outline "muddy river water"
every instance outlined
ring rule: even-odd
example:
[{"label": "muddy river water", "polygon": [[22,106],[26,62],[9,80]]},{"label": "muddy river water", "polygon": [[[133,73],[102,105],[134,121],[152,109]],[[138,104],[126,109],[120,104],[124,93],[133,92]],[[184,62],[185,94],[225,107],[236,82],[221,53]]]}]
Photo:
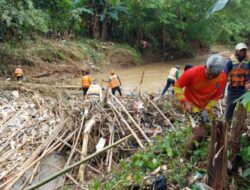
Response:
[{"label": "muddy river water", "polygon": [[[143,82],[141,88],[142,91],[155,92],[160,92],[166,83],[166,79],[171,68],[177,65],[181,66],[180,67],[180,72],[182,73],[185,65],[187,64],[200,65],[205,63],[207,58],[212,54],[207,54],[188,59],[181,59],[172,61],[162,62],[151,63],[124,69],[116,69],[115,71],[120,78],[122,83],[122,87],[123,91],[130,92],[136,92],[140,83],[143,71],[144,71],[144,75]],[[216,45],[212,48],[211,52],[222,54],[226,59],[232,52],[227,49],[223,46]],[[102,84],[102,86],[106,86],[106,83],[101,83],[102,79],[108,79],[109,75],[108,71],[105,73],[100,73],[93,76],[93,78],[97,80],[98,84]],[[78,79],[74,79],[75,84],[81,81]]]}]

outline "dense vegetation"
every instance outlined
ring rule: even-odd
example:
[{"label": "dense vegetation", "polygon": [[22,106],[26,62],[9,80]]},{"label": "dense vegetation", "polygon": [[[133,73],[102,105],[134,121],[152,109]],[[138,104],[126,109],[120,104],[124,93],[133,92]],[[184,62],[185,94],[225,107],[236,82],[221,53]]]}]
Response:
[{"label": "dense vegetation", "polygon": [[[135,154],[128,160],[120,160],[119,164],[108,177],[102,178],[99,177],[92,182],[90,189],[95,190],[103,189],[107,190],[120,189],[153,189],[158,176],[165,176],[169,188],[171,186],[175,189],[183,189],[188,186],[195,190],[204,189],[198,186],[198,182],[205,180],[207,173],[207,165],[209,140],[197,144],[199,148],[193,152],[190,161],[182,163],[181,160],[185,145],[191,132],[191,127],[184,123],[179,122],[174,124],[178,127],[178,130],[169,132],[168,130],[161,136],[155,137],[153,146],[149,146],[144,150]],[[241,150],[240,154],[242,157],[243,172],[238,176],[229,176],[228,183],[237,188],[235,189],[248,190],[250,186],[250,147],[248,138],[246,134],[241,140]],[[164,165],[166,169],[162,169]],[[157,169],[161,168],[161,171]]]},{"label": "dense vegetation", "polygon": [[228,2],[225,8],[221,11],[208,16],[208,11],[214,4],[216,0],[146,0],[0,0],[0,36],[4,41],[26,39],[34,39],[38,36],[65,39],[83,37],[123,42],[127,42],[134,46],[139,47],[141,40],[146,40],[156,49],[161,48],[162,53],[168,56],[166,52],[178,52],[177,56],[182,55],[191,55],[195,49],[206,47],[215,42],[232,43],[236,43],[239,41],[246,40],[250,32],[249,19],[250,21],[250,0],[232,0]]}]

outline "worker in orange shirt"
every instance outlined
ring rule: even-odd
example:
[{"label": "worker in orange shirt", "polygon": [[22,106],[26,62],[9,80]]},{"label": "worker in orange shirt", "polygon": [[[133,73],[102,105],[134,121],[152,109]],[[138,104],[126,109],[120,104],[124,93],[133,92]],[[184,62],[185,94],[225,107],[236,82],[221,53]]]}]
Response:
[{"label": "worker in orange shirt", "polygon": [[85,98],[85,94],[86,95],[89,88],[91,84],[92,79],[91,78],[89,71],[82,71],[82,76],[83,74],[82,79],[82,85],[83,95]]},{"label": "worker in orange shirt", "polygon": [[23,71],[21,67],[22,66],[18,66],[15,70],[15,73],[14,74],[17,81],[21,81],[23,78]]},{"label": "worker in orange shirt", "polygon": [[108,82],[109,86],[111,89],[113,95],[115,95],[116,91],[118,91],[119,95],[122,96],[121,89],[121,82],[119,76],[115,74],[114,70],[111,70],[110,72],[110,76],[108,80],[107,81],[103,80],[104,82]]},{"label": "worker in orange shirt", "polygon": [[204,139],[205,135],[205,127],[208,122],[210,122],[209,114],[218,101],[221,97],[227,81],[226,75],[223,71],[225,67],[226,61],[222,56],[218,55],[211,55],[208,59],[205,65],[198,66],[191,68],[183,73],[180,77],[175,84],[174,89],[176,95],[178,99],[182,105],[184,110],[196,118],[198,115],[198,122],[197,126],[193,129],[193,133],[186,147],[184,155],[187,160],[190,156],[189,151],[195,149],[195,141],[200,142]]}]

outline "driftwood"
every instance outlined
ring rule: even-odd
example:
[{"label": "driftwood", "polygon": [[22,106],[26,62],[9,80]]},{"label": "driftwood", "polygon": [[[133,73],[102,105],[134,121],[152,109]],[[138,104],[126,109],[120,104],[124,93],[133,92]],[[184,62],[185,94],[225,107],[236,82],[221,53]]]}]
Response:
[{"label": "driftwood", "polygon": [[[94,116],[86,123],[84,131],[84,135],[82,144],[81,159],[83,159],[87,156],[88,146],[89,137],[92,127],[95,125],[96,121],[96,116]],[[85,164],[81,164],[79,170],[79,174],[78,174],[80,182],[83,183],[84,181],[84,174],[86,165]]]},{"label": "driftwood", "polygon": [[[35,161],[35,160],[44,149],[52,142],[63,128],[64,127],[64,123],[67,122],[68,119],[65,119],[61,124],[61,126],[56,129],[52,135],[47,138],[46,142],[45,142],[42,144],[40,146],[32,155],[29,159],[25,162],[20,170],[21,171],[14,176],[1,185],[0,184],[0,189],[4,187],[5,187],[6,190],[10,189],[19,179],[24,173],[36,163],[40,160],[41,160],[42,156],[44,157],[46,154],[46,152],[43,153],[41,157],[40,155],[40,159]],[[48,149],[47,152],[49,151]]]},{"label": "driftwood", "polygon": [[[156,127],[164,122],[164,119],[146,99],[148,106],[153,113],[128,111],[137,99],[137,96],[126,96],[118,98],[111,96],[107,97],[107,102],[104,106],[98,102],[85,102],[78,91],[73,91],[56,89],[51,86],[28,83],[20,84],[20,88],[28,88],[40,90],[48,87],[45,92],[51,93],[52,97],[42,97],[42,92],[37,99],[38,106],[35,106],[31,98],[37,91],[29,91],[23,90],[19,92],[20,97],[17,99],[12,99],[18,106],[21,98],[26,100],[25,105],[32,105],[30,112],[23,107],[19,110],[13,110],[9,115],[5,116],[0,122],[4,124],[4,132],[0,147],[2,155],[0,160],[7,160],[12,154],[15,159],[11,159],[6,163],[0,163],[0,165],[3,169],[0,173],[0,177],[3,181],[0,187],[7,189],[20,184],[15,182],[22,177],[25,177],[25,183],[31,183],[39,174],[40,161],[50,154],[54,151],[63,153],[67,161],[66,167],[79,159],[84,159],[89,154],[93,154],[98,149],[103,148],[104,142],[109,136],[108,144],[111,145],[116,139],[120,139],[127,134],[132,134],[133,138],[119,146],[119,152],[111,149],[99,156],[94,157],[85,167],[85,163],[81,164],[69,173],[71,179],[64,177],[60,187],[72,182],[77,186],[79,183],[83,189],[84,173],[88,172],[90,178],[94,177],[96,174],[101,175],[105,170],[111,171],[112,165],[120,159],[128,156],[132,153],[140,148],[144,148],[146,142],[150,142],[149,136],[153,136],[153,132],[144,131],[143,125]],[[83,132],[89,118],[93,118],[96,115],[101,117],[95,130],[90,130],[84,135]],[[9,96],[0,93],[0,96],[7,98],[3,105],[9,105]],[[16,120],[24,116],[20,124],[13,125]],[[137,149],[130,147],[135,141],[138,145]],[[141,123],[145,116],[148,119]],[[26,186],[21,182],[20,187]],[[17,149],[20,145],[23,149]],[[69,149],[70,153],[65,155]],[[35,116],[31,117],[34,111]],[[82,117],[86,118],[83,121]],[[9,125],[13,126],[10,129]]]},{"label": "driftwood", "polygon": [[[111,170],[112,162],[113,152],[113,148],[112,148],[108,151],[110,151],[108,158],[107,156],[108,160],[108,167],[107,171],[110,172]],[[110,130],[111,136],[110,137],[110,141],[109,145],[112,145],[114,142],[114,126],[110,126]]]},{"label": "driftwood", "polygon": [[144,77],[144,75],[145,71],[143,71],[140,82],[139,87],[139,97],[141,97],[141,89]]},{"label": "driftwood", "polygon": [[163,117],[172,128],[175,129],[175,128],[170,121],[162,112],[158,107],[159,106],[155,105],[155,103],[147,97],[145,95],[145,97],[158,111]]},{"label": "driftwood", "polygon": [[52,73],[43,72],[45,73],[35,74],[37,75],[32,75],[32,77],[37,78],[45,77],[46,76],[50,76],[51,74]]},{"label": "driftwood", "polygon": [[88,156],[82,160],[81,160],[70,166],[50,176],[42,181],[35,184],[25,189],[26,190],[33,190],[41,186],[58,177],[66,173],[72,169],[82,164],[87,162],[87,161],[104,152],[114,147],[119,144],[120,144],[131,137],[133,135],[129,135],[119,140],[111,145],[106,147],[100,151],[94,153]]},{"label": "driftwood", "polygon": [[121,119],[121,120],[126,126],[129,130],[136,140],[140,147],[144,149],[145,148],[138,136],[137,136],[135,132],[130,126],[122,115],[115,107],[110,101],[109,104],[111,107],[117,114]]},{"label": "driftwood", "polygon": [[112,94],[110,92],[110,94],[116,102],[120,105],[123,110],[127,115],[129,118],[140,132],[147,141],[147,142],[151,143],[151,141],[147,136],[142,129],[138,124],[127,110],[123,104]]}]

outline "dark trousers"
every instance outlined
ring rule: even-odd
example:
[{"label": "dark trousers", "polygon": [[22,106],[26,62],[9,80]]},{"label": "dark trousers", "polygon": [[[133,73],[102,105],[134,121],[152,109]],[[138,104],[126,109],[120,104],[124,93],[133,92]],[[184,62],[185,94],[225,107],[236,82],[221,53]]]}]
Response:
[{"label": "dark trousers", "polygon": [[18,76],[17,79],[17,81],[21,81],[23,77],[22,76]]},{"label": "dark trousers", "polygon": [[89,88],[90,87],[86,87],[82,88],[83,92],[83,96],[85,96],[86,95]]},{"label": "dark trousers", "polygon": [[114,96],[117,90],[120,95],[121,97],[122,95],[121,90],[119,86],[117,87],[112,88],[112,93]]},{"label": "dark trousers", "polygon": [[175,80],[169,78],[168,77],[167,82],[163,90],[162,95],[164,95],[170,86],[175,84]]},{"label": "dark trousers", "polygon": [[242,96],[245,92],[243,89],[238,90],[234,88],[229,86],[228,88],[228,92],[226,101],[226,105],[225,118],[228,123],[230,123],[232,119],[234,112],[236,104],[235,101]]}]

